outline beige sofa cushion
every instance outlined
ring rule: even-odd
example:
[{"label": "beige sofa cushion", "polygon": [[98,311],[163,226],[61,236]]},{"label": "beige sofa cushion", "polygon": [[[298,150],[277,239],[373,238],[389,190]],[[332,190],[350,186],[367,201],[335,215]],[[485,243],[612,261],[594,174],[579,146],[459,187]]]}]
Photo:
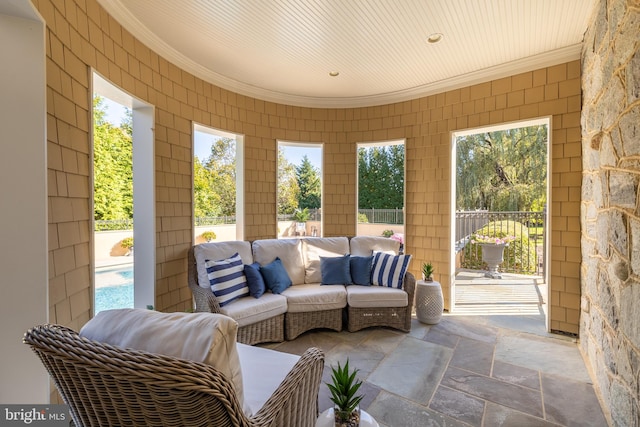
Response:
[{"label": "beige sofa cushion", "polygon": [[124,348],[128,348],[166,355],[207,364],[216,368],[233,383],[240,402],[244,405],[243,377],[236,345],[238,323],[231,318],[220,314],[206,313],[165,313],[142,309],[114,309],[100,312],[80,329],[80,336],[96,341]]},{"label": "beige sofa cushion", "polygon": [[408,293],[401,289],[378,286],[365,286],[351,285],[346,287],[347,299],[349,306],[361,308],[370,307],[406,307],[408,304]]},{"label": "beige sofa cushion", "polygon": [[243,379],[245,394],[245,403],[244,412],[248,417],[257,413],[276,390],[300,358],[296,355],[238,343],[237,348],[240,361],[243,368]]},{"label": "beige sofa cushion", "polygon": [[345,237],[332,237],[330,238],[306,238],[302,239],[302,252],[305,265],[305,283],[309,284],[320,283],[322,279],[320,265],[320,257],[339,257],[349,253],[349,240]]},{"label": "beige sofa cushion", "polygon": [[194,255],[196,262],[198,277],[198,286],[208,289],[212,289],[211,288],[205,265],[205,260],[217,261],[229,258],[236,253],[240,254],[243,264],[251,264],[254,262],[250,242],[246,241],[229,241],[227,242],[214,242],[199,244],[194,247]]},{"label": "beige sofa cushion", "polygon": [[261,297],[257,299],[251,296],[244,297],[236,300],[232,303],[221,308],[221,312],[237,321],[238,326],[245,326],[274,317],[287,311],[287,300],[284,296],[269,293],[265,293]]},{"label": "beige sofa cushion", "polygon": [[397,254],[400,248],[400,243],[397,241],[392,239],[379,236],[357,236],[350,239],[350,254],[356,256],[370,256],[375,251]]},{"label": "beige sofa cushion", "polygon": [[339,285],[302,284],[304,285],[293,286],[286,289],[282,294],[287,298],[288,312],[309,312],[345,308],[347,301],[347,295],[344,285]]},{"label": "beige sofa cushion", "polygon": [[291,280],[293,285],[304,284],[305,274],[304,262],[302,258],[301,242],[300,239],[265,239],[254,241],[252,245],[254,261],[263,266],[274,261],[276,257],[280,258]]}]

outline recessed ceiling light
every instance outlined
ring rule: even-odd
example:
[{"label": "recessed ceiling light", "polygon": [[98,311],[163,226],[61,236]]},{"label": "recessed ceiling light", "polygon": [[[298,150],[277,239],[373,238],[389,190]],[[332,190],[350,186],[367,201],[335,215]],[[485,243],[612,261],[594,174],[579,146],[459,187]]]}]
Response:
[{"label": "recessed ceiling light", "polygon": [[428,43],[433,44],[440,42],[443,38],[445,36],[441,33],[433,33],[428,36],[427,41]]},{"label": "recessed ceiling light", "polygon": [[340,74],[339,71],[330,71],[329,74],[329,76],[334,77],[338,76]]}]

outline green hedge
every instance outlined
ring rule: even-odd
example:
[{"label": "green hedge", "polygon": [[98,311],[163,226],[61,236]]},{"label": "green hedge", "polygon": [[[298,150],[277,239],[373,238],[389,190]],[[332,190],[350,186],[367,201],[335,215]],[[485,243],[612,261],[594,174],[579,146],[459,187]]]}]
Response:
[{"label": "green hedge", "polygon": [[[515,240],[511,242],[504,252],[504,261],[500,267],[500,271],[506,271],[522,273],[535,273],[536,269],[537,257],[536,247],[534,243],[529,241],[529,232],[527,227],[521,223],[509,220],[490,222],[481,229],[476,231],[477,234],[493,237],[498,237],[515,236]],[[462,267],[470,269],[486,269],[486,264],[482,260],[482,249],[481,245],[470,241],[465,247]]]}]

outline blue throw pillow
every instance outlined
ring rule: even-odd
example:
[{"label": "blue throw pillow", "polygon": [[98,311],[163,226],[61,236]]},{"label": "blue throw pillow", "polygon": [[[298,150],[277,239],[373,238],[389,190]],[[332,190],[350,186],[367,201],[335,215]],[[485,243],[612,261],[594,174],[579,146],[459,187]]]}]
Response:
[{"label": "blue throw pillow", "polygon": [[350,262],[349,260],[350,256],[348,254],[340,257],[320,257],[321,281],[321,285],[346,285],[351,284]]},{"label": "blue throw pillow", "polygon": [[258,262],[248,265],[244,265],[244,272],[246,277],[250,295],[256,298],[261,297],[265,293],[266,289],[266,285],[263,278],[262,274],[260,272],[260,266]]},{"label": "blue throw pillow", "polygon": [[260,267],[260,272],[264,279],[267,288],[274,294],[280,294],[287,288],[293,284],[281,260],[278,257],[270,263]]},{"label": "blue throw pillow", "polygon": [[358,285],[369,286],[372,284],[371,279],[373,256],[350,256],[350,268],[352,283]]},{"label": "blue throw pillow", "polygon": [[372,269],[372,284],[376,285],[402,289],[403,281],[411,259],[411,255],[393,255],[381,252],[374,252],[373,266]]}]

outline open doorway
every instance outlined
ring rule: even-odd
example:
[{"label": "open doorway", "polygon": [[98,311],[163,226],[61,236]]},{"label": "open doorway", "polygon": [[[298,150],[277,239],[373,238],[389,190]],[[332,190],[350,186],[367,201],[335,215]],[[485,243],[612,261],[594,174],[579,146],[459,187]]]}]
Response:
[{"label": "open doorway", "polygon": [[153,132],[154,114],[153,107],[133,97],[93,72],[93,136],[92,155],[93,195],[92,199],[93,221],[93,252],[94,314],[102,310],[116,308],[154,308],[155,294],[155,196]]},{"label": "open doorway", "polygon": [[451,313],[455,314],[495,316],[496,321],[513,322],[508,316],[527,317],[531,322],[532,332],[546,332],[548,328],[549,241],[548,236],[550,214],[547,202],[550,198],[549,172],[551,118],[538,119],[452,132],[452,223],[451,227],[452,259]]}]

